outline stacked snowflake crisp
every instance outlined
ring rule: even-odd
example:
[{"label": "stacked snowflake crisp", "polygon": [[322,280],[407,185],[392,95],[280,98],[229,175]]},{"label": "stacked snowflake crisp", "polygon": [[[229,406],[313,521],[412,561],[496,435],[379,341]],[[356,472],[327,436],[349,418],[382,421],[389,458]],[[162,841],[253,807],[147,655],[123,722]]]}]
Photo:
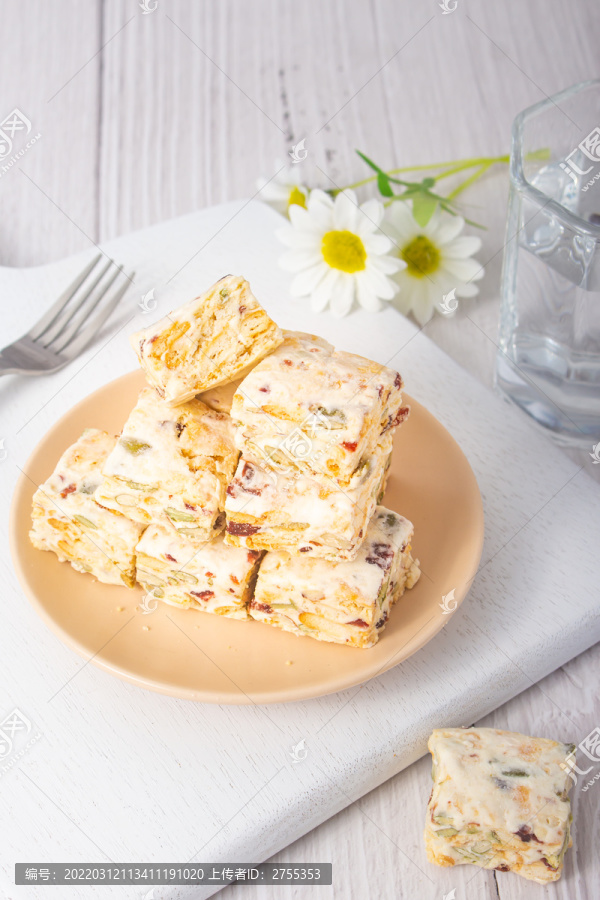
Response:
[{"label": "stacked snowflake crisp", "polygon": [[250,617],[302,636],[367,648],[376,642],[396,599],[417,582],[420,572],[411,555],[412,524],[380,504],[391,457],[393,432],[410,412],[402,403],[402,380],[397,372],[355,355],[337,351],[322,338],[300,333],[283,333],[260,306],[243,277],[226,276],[205,293],[130,339],[150,386],[143,389],[118,438],[90,428],[62,456],[53,474],[34,496],[31,542],[106,583],[140,584],[157,599],[176,606],[236,618]]}]

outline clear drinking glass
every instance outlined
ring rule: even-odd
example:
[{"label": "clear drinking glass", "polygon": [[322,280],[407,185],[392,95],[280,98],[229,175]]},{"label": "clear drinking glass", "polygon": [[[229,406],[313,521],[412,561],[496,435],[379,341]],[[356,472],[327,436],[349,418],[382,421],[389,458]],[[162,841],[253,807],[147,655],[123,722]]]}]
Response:
[{"label": "clear drinking glass", "polygon": [[495,381],[504,393],[564,445],[586,447],[600,438],[600,80],[581,83],[520,113],[513,124],[510,172],[510,196],[502,286],[502,309]]}]

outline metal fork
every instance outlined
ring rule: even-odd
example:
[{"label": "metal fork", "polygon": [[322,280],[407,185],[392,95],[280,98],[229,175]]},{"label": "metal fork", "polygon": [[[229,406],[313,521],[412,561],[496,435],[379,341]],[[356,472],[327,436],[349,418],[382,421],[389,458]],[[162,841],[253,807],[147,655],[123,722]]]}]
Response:
[{"label": "metal fork", "polygon": [[[53,372],[61,368],[78,356],[92,340],[114,310],[129,286],[135,273],[126,274],[115,262],[109,259],[105,265],[97,267],[103,254],[99,254],[77,277],[42,318],[22,337],[0,351],[0,375],[12,374],[37,375]],[[90,320],[90,316],[97,310],[96,315]],[[109,293],[114,284],[116,289]]]}]

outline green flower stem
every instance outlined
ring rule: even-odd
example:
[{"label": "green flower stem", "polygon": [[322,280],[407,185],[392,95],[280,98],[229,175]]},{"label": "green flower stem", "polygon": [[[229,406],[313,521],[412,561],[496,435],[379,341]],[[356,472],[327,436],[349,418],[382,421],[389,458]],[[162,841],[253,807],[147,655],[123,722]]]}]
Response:
[{"label": "green flower stem", "polygon": [[447,195],[447,200],[452,200],[462,192],[482,177],[491,167],[494,164],[490,162],[486,162],[479,167],[474,173]]},{"label": "green flower stem", "polygon": [[[510,158],[509,155],[495,157],[479,157],[466,160],[455,160],[437,163],[396,168],[388,171],[386,174],[391,175],[397,175],[405,172],[422,171],[426,171],[434,169],[456,167],[454,171],[459,171],[481,165],[488,162],[492,164],[497,163],[508,163]],[[333,194],[337,194],[343,190],[361,187],[376,180],[377,176],[373,176],[332,191]],[[436,180],[453,172],[445,172],[440,175],[436,176]]]},{"label": "green flower stem", "polygon": [[[386,172],[387,175],[395,175],[407,172],[428,171],[436,169],[446,169],[435,177],[436,181],[467,169],[472,168],[486,166],[486,169],[495,164],[508,164],[510,160],[509,153],[495,157],[477,157],[464,160],[456,160],[396,168]],[[348,189],[355,189],[371,183],[378,177],[375,175],[350,184],[344,187],[332,190],[331,194],[335,196],[342,191]],[[527,159],[532,161],[549,159],[550,155],[547,147],[527,154]]]}]

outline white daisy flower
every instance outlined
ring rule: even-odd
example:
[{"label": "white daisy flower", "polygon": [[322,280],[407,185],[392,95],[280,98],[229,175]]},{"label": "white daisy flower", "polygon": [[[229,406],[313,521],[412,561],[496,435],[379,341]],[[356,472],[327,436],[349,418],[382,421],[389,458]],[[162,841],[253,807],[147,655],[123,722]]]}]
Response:
[{"label": "white daisy flower", "polygon": [[389,253],[394,249],[390,240],[379,230],[385,209],[379,201],[372,199],[358,206],[354,193],[348,190],[337,195],[335,200],[317,188],[310,193],[306,208],[296,205],[289,207],[290,222],[276,233],[289,250],[279,260],[283,269],[296,273],[290,289],[293,296],[310,298],[313,310],[322,312],[329,304],[334,315],[341,317],[349,313],[355,299],[365,309],[373,312],[381,310],[381,300],[391,300],[398,289],[389,276],[398,272],[408,264]]},{"label": "white daisy flower", "polygon": [[394,251],[406,264],[395,278],[400,290],[394,305],[406,316],[410,311],[422,327],[430,320],[435,310],[448,313],[447,308],[443,307],[444,296],[454,290],[453,296],[465,298],[475,296],[479,289],[474,282],[480,280],[484,273],[483,267],[472,257],[481,247],[481,239],[473,236],[459,236],[466,224],[462,218],[437,209],[428,223],[423,227],[414,220],[410,206],[407,202],[398,201],[388,207],[384,229],[391,237],[395,245]]},{"label": "white daisy flower", "polygon": [[266,203],[282,214],[287,216],[290,206],[295,205],[306,207],[306,202],[310,191],[301,181],[301,165],[286,166],[279,161],[276,165],[277,173],[270,179],[263,177],[258,179],[256,185],[260,193],[259,199]]}]

